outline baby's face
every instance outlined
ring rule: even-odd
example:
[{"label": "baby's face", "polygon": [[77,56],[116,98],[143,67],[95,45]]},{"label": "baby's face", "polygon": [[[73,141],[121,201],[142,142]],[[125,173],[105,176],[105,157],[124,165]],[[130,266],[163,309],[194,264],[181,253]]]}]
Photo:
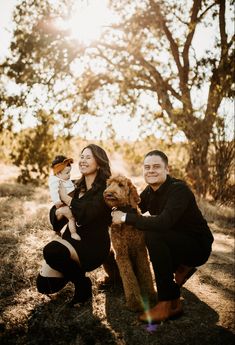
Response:
[{"label": "baby's face", "polygon": [[57,176],[61,179],[65,180],[69,180],[70,178],[71,166],[66,166],[68,167],[65,167],[62,171],[57,174]]}]

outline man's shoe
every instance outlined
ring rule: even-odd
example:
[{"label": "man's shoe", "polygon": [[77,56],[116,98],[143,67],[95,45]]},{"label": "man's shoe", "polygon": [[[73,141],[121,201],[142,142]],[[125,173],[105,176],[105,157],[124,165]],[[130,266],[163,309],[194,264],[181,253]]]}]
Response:
[{"label": "man's shoe", "polygon": [[82,304],[89,300],[92,296],[92,285],[91,281],[89,277],[86,277],[82,279],[77,283],[75,285],[75,291],[73,299],[69,302],[69,306],[73,306],[77,304]]},{"label": "man's shoe", "polygon": [[183,311],[181,303],[180,298],[177,299],[168,301],[161,301],[153,308],[147,311],[139,316],[139,320],[144,322],[153,323],[160,323],[172,318],[176,318],[182,315]]},{"label": "man's shoe", "polygon": [[175,280],[178,286],[181,287],[185,284],[185,282],[198,270],[194,267],[191,267],[183,265],[180,265],[175,273]]},{"label": "man's shoe", "polygon": [[180,298],[176,299],[175,299],[171,301],[171,317],[170,317],[171,319],[177,317],[178,317],[183,314],[183,310],[182,305]]}]

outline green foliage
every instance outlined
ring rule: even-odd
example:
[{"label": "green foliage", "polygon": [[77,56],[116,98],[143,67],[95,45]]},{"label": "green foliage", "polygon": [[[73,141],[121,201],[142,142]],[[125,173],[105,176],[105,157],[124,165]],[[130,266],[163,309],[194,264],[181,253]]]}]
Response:
[{"label": "green foliage", "polygon": [[142,176],[142,168],[144,157],[148,152],[156,149],[165,152],[168,157],[169,161],[170,174],[175,177],[180,178],[185,180],[187,178],[186,173],[186,166],[188,158],[187,153],[187,146],[181,143],[170,144],[162,140],[156,138],[156,137],[152,135],[147,137],[143,140],[139,140],[133,143],[127,142],[122,142],[119,147],[118,151],[122,154],[123,158],[127,164],[129,171],[130,175],[137,176]]},{"label": "green foliage", "polygon": [[11,163],[11,156],[13,143],[16,136],[13,132],[6,129],[2,132],[0,132],[0,148],[1,146],[0,155],[0,160],[4,162],[5,163]]},{"label": "green foliage", "polygon": [[54,155],[55,144],[54,141],[54,135],[52,131],[53,120],[44,112],[40,111],[38,115],[38,124],[33,128],[28,128],[22,131],[18,134],[16,139],[14,143],[14,146],[10,155],[12,160],[13,164],[20,168],[20,174],[18,178],[18,182],[25,183],[31,182],[36,185],[40,185],[45,182],[45,180],[49,174],[50,164]]}]

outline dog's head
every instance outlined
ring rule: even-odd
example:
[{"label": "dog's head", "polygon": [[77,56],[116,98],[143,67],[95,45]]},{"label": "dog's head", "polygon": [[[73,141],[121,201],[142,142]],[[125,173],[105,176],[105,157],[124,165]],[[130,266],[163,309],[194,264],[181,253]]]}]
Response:
[{"label": "dog's head", "polygon": [[104,192],[104,198],[106,203],[111,207],[116,207],[131,206],[132,208],[136,208],[138,203],[140,202],[140,198],[137,192],[136,187],[132,184],[131,180],[121,175],[117,175],[119,176],[111,177],[107,182],[107,187]]}]

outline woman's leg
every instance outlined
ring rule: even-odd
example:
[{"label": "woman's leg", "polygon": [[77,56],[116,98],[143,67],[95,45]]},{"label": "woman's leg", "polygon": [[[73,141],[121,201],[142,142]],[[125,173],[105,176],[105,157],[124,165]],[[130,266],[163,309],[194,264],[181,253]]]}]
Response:
[{"label": "woman's leg", "polygon": [[42,267],[38,276],[36,280],[36,285],[39,292],[43,294],[50,294],[55,293],[59,291],[66,285],[68,281],[64,278],[63,274],[53,269],[44,261],[42,265]]},{"label": "woman's leg", "polygon": [[44,277],[39,274],[36,280],[37,291],[43,294],[52,294],[57,292],[64,288],[68,281],[64,278],[48,277]]},{"label": "woman's leg", "polygon": [[61,272],[65,280],[73,282],[75,286],[75,293],[73,301],[73,304],[86,301],[91,295],[91,282],[89,278],[85,276],[85,272],[81,269],[80,265],[71,258],[71,254],[69,249],[63,244],[58,241],[52,241],[47,244],[44,248],[43,252],[45,261],[50,267],[56,271]]},{"label": "woman's leg", "polygon": [[69,250],[71,259],[76,262],[80,267],[80,261],[78,256],[77,253],[72,245],[67,241],[63,239],[58,237],[59,236],[56,236],[53,241],[59,242],[60,243],[64,245]]},{"label": "woman's leg", "polygon": [[64,277],[62,273],[58,271],[53,269],[47,264],[45,260],[44,261],[41,268],[40,273],[41,276],[45,277],[49,277],[62,278]]}]

